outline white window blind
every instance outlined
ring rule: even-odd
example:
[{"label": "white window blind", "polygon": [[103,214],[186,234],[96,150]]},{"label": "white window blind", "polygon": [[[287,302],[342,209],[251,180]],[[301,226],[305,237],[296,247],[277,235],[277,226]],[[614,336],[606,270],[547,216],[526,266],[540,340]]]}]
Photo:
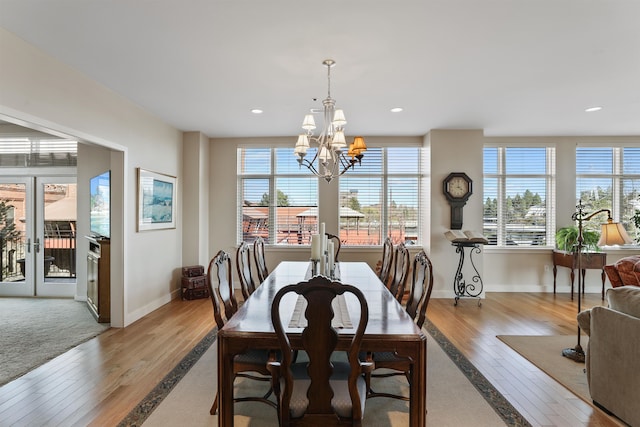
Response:
[{"label": "white window blind", "polygon": [[[640,147],[576,147],[576,204],[580,199],[586,207],[587,212],[596,211],[600,209],[611,209],[613,220],[622,222],[631,236],[636,235],[637,231],[635,225],[631,219],[636,210],[640,210]],[[583,224],[584,228],[589,230],[598,231],[601,223],[606,221],[608,215],[604,213]]]},{"label": "white window blind", "polygon": [[340,237],[344,245],[380,245],[387,236],[391,237],[394,243],[420,244],[419,238],[421,157],[420,147],[387,147],[383,148],[369,148],[361,164],[340,177],[339,185],[340,201]]},{"label": "white window blind", "polygon": [[484,147],[484,186],[483,232],[488,238],[490,244],[501,246],[550,246],[554,244],[553,239],[555,224],[555,149],[551,147]]},{"label": "white window blind", "polygon": [[73,140],[33,138],[25,137],[5,137],[0,139],[0,167],[39,167],[62,166],[77,166],[77,141]]},{"label": "white window blind", "polygon": [[[310,235],[317,231],[318,179],[305,168],[300,168],[293,154],[293,148],[239,148],[238,153],[238,186],[240,206],[238,208],[238,240],[251,242],[261,235],[269,244],[297,245],[310,243]],[[308,155],[313,156],[310,149]]]}]

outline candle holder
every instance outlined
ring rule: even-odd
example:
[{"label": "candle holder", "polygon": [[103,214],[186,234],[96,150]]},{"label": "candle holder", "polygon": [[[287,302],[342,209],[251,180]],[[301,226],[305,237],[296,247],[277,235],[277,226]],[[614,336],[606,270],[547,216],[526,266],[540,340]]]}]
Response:
[{"label": "candle holder", "polygon": [[312,277],[315,277],[317,274],[318,276],[318,269],[319,259],[310,259],[311,263],[311,273]]}]

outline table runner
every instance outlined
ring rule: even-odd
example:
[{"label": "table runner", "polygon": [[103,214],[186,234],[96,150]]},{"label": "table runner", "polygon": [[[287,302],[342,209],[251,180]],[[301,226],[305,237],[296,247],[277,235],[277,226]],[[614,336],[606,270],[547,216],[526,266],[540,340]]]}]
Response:
[{"label": "table runner", "polygon": [[[334,313],[334,317],[332,320],[332,327],[337,328],[352,329],[353,325],[351,321],[344,295],[337,295],[332,302],[332,306]],[[289,328],[305,328],[307,325],[307,320],[304,315],[307,305],[307,300],[301,295],[299,295],[289,324]]]}]

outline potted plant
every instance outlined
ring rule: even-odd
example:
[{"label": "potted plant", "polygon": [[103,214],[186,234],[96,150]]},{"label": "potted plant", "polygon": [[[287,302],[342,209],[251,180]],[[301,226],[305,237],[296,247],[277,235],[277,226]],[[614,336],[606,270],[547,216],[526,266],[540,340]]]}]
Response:
[{"label": "potted plant", "polygon": [[[574,248],[577,244],[578,235],[579,231],[577,226],[569,226],[558,229],[555,236],[556,240],[556,245],[558,249],[569,252],[573,252]],[[599,247],[597,246],[600,236],[598,232],[583,229],[583,252],[588,252],[599,251]]]},{"label": "potted plant", "polygon": [[635,228],[636,243],[640,244],[640,210],[635,210],[634,214],[631,218],[631,220],[634,224]]}]

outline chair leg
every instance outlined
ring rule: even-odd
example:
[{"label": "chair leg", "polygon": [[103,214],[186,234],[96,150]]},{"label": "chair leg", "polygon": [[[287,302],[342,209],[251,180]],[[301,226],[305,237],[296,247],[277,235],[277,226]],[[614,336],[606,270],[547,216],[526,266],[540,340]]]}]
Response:
[{"label": "chair leg", "polygon": [[218,403],[218,395],[217,392],[212,406],[210,410],[210,414],[213,415],[214,415],[217,413]]}]

